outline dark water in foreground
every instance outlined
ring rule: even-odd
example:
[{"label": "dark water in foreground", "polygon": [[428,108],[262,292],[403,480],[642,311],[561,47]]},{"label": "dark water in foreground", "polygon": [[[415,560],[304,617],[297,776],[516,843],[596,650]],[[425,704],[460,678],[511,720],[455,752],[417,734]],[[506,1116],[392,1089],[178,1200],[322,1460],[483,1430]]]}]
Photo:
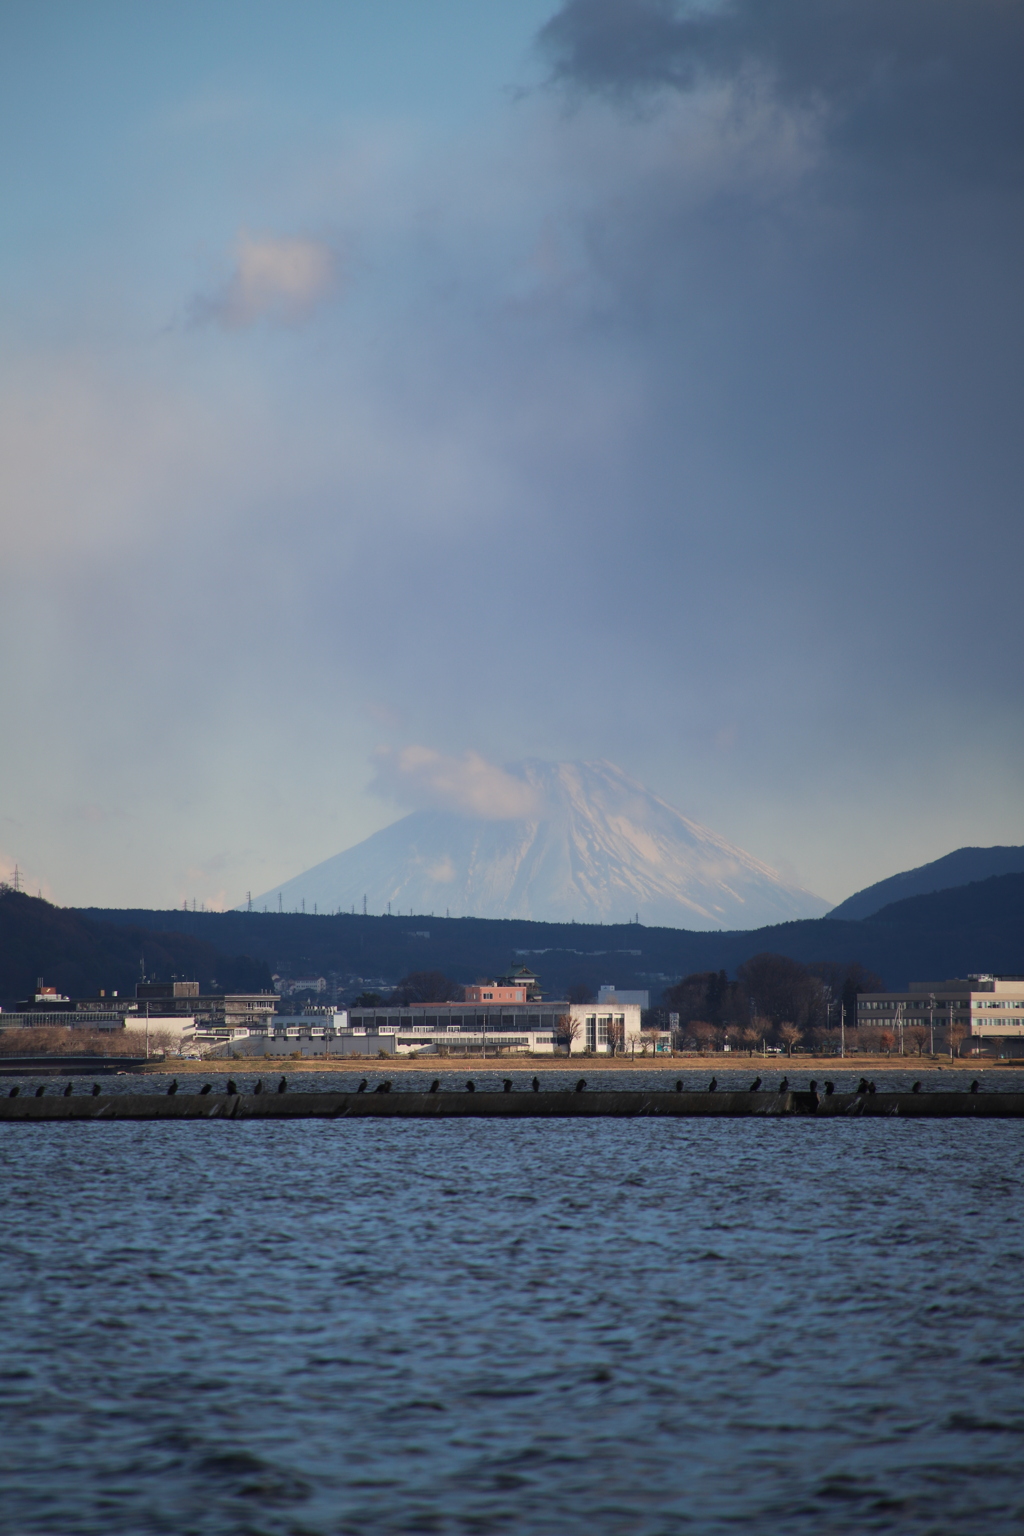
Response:
[{"label": "dark water in foreground", "polygon": [[0,1463],[2,1526],[11,1533],[443,1533],[910,1532],[1017,1533],[1024,1518],[1021,1121],[599,1121],[7,1125],[0,1128],[2,1227]]}]

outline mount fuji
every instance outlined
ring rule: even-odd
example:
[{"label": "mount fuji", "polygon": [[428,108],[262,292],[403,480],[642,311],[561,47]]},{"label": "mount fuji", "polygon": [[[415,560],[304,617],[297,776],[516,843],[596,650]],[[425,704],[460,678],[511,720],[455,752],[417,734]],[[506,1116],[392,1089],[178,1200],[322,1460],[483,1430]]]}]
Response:
[{"label": "mount fuji", "polygon": [[776,871],[693,821],[606,761],[553,763],[529,759],[505,770],[521,783],[531,814],[517,819],[488,819],[449,811],[419,810],[253,900],[255,908],[333,912],[367,911],[593,923],[638,920],[647,925],[696,929],[749,928],[825,914],[831,904],[784,880]]}]

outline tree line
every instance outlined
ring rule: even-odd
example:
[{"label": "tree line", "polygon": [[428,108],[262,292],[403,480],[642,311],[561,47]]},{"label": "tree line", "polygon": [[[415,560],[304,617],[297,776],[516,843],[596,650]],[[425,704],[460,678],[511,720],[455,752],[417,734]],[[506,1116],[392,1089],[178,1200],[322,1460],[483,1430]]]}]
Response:
[{"label": "tree line", "polygon": [[791,1052],[794,1046],[805,1043],[825,1052],[838,1046],[843,1015],[848,1028],[857,1024],[857,998],[860,993],[885,990],[883,980],[857,963],[818,962],[806,965],[785,956],[767,952],[754,956],[739,966],[734,980],[729,978],[724,970],[692,973],[663,993],[664,1012],[679,1016],[674,1032],[682,1047],[753,1049],[763,1044],[778,1045]]}]

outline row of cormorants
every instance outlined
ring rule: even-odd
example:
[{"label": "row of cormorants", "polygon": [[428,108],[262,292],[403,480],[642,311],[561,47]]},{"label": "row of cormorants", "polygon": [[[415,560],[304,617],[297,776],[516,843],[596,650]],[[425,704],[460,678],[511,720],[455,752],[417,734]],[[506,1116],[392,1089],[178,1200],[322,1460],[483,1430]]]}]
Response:
[{"label": "row of cormorants", "polygon": [[[855,1092],[859,1096],[877,1093],[875,1081],[861,1077]],[[228,1078],[224,1091],[227,1096],[239,1095],[240,1091],[233,1078]],[[385,1079],[372,1090],[376,1093],[389,1093],[392,1088],[392,1080]],[[179,1090],[178,1081],[175,1077],[166,1090],[166,1096],[175,1096]],[[256,1096],[268,1090],[260,1077],[251,1092]],[[762,1078],[757,1076],[746,1091],[756,1092],[762,1089]],[[789,1079],[785,1075],[781,1080],[776,1091],[781,1094],[789,1090]],[[287,1077],[281,1076],[275,1092],[282,1094],[287,1091]],[[831,1096],[835,1091],[835,1083],[824,1079],[825,1096]],[[513,1079],[502,1078],[503,1092],[510,1093],[513,1087]],[[440,1079],[434,1078],[427,1091],[432,1094],[440,1090]],[[718,1091],[718,1079],[713,1076],[707,1086],[707,1092]],[[212,1084],[204,1083],[199,1091],[200,1096],[209,1095],[213,1090]],[[356,1089],[356,1093],[364,1093],[368,1087],[368,1079],[362,1078]],[[575,1093],[586,1090],[586,1078],[580,1078],[575,1085]],[[971,1082],[968,1091],[973,1094],[980,1092],[980,1082],[976,1079]],[[69,1081],[62,1091],[62,1097],[70,1097],[73,1092],[73,1083]],[[19,1096],[21,1089],[17,1084],[9,1090],[8,1097],[13,1099]],[[922,1082],[918,1080],[911,1085],[911,1092],[915,1094],[922,1092]],[[533,1092],[540,1092],[540,1079],[534,1075],[531,1085]],[[476,1083],[471,1079],[466,1081],[465,1090],[471,1093],[476,1091]],[[42,1098],[46,1091],[45,1084],[35,1088],[34,1097]],[[817,1098],[817,1082],[810,1079],[808,1091]],[[91,1091],[93,1097],[100,1096],[102,1089],[98,1083],[93,1083]],[[675,1084],[675,1092],[684,1092],[684,1081],[678,1078]]]}]

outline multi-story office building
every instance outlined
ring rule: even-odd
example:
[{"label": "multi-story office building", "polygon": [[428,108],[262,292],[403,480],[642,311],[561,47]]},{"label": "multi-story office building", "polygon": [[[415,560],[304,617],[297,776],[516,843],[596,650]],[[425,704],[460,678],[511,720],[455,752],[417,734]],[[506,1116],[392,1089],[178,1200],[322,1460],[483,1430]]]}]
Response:
[{"label": "multi-story office building", "polygon": [[892,1030],[913,1026],[936,1027],[960,1026],[968,1039],[1020,1038],[1024,1033],[1024,978],[978,974],[939,982],[911,983],[904,992],[864,993],[858,997],[857,1025],[872,1025]]}]

